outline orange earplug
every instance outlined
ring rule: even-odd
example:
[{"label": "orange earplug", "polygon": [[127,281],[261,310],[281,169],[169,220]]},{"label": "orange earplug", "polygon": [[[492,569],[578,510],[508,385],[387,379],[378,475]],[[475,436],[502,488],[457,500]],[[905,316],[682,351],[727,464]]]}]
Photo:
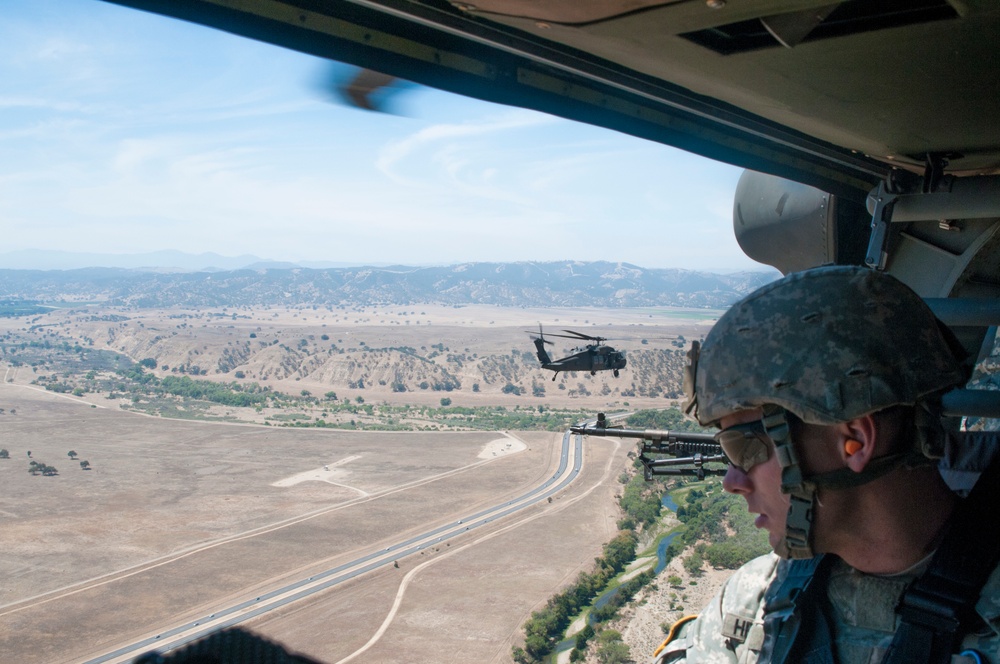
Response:
[{"label": "orange earplug", "polygon": [[848,439],[845,443],[844,447],[845,451],[848,456],[852,456],[860,450],[863,446],[859,441],[852,439]]}]

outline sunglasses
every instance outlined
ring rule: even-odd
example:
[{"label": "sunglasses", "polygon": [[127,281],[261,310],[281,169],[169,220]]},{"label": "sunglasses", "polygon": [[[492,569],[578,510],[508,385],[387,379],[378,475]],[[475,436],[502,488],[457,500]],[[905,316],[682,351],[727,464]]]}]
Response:
[{"label": "sunglasses", "polygon": [[767,461],[775,444],[767,434],[762,421],[755,421],[748,423],[731,426],[715,434],[714,438],[721,447],[725,456],[730,464],[739,468],[746,472],[756,465]]}]

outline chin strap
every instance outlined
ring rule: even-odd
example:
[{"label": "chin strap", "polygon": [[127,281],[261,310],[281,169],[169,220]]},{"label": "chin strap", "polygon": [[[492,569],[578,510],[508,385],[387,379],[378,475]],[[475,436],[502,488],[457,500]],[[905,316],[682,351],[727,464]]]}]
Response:
[{"label": "chin strap", "polygon": [[775,553],[783,558],[800,559],[808,559],[814,556],[811,546],[811,534],[816,498],[816,484],[803,476],[791,438],[787,412],[781,407],[766,409],[761,422],[769,438],[774,442],[776,457],[781,468],[781,490],[790,496],[790,504],[787,516],[784,538],[775,549]]},{"label": "chin strap", "polygon": [[900,467],[914,468],[924,465],[933,464],[937,462],[912,452],[903,452],[872,458],[861,472],[856,472],[847,467],[812,476],[808,479],[818,488],[843,489],[860,486],[879,478]]}]

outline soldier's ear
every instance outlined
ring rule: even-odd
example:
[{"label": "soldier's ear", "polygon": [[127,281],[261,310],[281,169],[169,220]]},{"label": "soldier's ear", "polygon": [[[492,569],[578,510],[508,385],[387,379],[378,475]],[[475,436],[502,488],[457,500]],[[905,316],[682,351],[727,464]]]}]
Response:
[{"label": "soldier's ear", "polygon": [[878,431],[874,418],[870,415],[865,415],[842,424],[839,438],[841,460],[855,472],[861,472],[875,455],[875,449],[877,441]]}]

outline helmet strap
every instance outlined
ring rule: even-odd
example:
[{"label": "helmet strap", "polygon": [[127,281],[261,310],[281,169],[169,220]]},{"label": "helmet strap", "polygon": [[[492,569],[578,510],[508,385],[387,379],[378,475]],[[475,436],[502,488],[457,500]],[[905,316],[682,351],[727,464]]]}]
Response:
[{"label": "helmet strap", "polygon": [[790,496],[790,501],[783,540],[774,551],[783,558],[803,559],[812,558],[814,554],[811,544],[813,519],[815,511],[816,497],[816,484],[804,478],[790,434],[790,428],[786,409],[779,407],[767,407],[764,412],[762,423],[767,434],[774,443],[776,457],[781,468],[781,490]]},{"label": "helmet strap", "polygon": [[871,459],[861,472],[857,472],[845,467],[832,471],[811,476],[809,480],[817,487],[833,489],[845,489],[861,486],[881,477],[898,468],[903,467],[913,468],[935,462],[911,451],[906,451],[898,453],[889,454]]}]

